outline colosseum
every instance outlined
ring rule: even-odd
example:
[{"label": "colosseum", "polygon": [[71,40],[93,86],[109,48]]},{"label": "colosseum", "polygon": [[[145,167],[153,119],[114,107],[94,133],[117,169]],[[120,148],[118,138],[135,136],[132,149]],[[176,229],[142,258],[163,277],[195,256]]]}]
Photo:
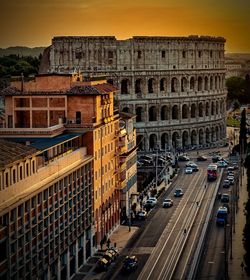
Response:
[{"label": "colosseum", "polygon": [[99,73],[107,76],[108,81],[119,88],[117,99],[120,110],[136,114],[137,143],[140,149],[146,151],[156,149],[188,149],[192,147],[207,147],[225,144],[226,134],[226,105],[225,70],[224,49],[225,39],[221,37],[199,36],[192,36],[185,37],[142,37],[138,36],[123,40],[118,40],[112,36],[88,37],[84,36],[76,37],[54,37],[51,46],[45,50],[40,72],[53,72],[66,73],[80,71],[87,75]]}]

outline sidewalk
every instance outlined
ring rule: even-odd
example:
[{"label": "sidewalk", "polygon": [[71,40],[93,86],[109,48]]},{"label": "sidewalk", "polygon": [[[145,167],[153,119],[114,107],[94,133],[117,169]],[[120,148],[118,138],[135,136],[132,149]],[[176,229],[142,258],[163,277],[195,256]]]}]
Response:
[{"label": "sidewalk", "polygon": [[229,279],[232,280],[239,280],[250,279],[246,274],[244,270],[242,272],[241,264],[243,261],[243,256],[245,252],[243,245],[242,238],[243,240],[243,231],[245,224],[244,205],[248,198],[247,189],[247,181],[246,170],[244,170],[244,174],[242,184],[242,186],[239,186],[239,196],[238,205],[239,207],[235,217],[235,233],[233,233],[232,248],[232,254],[233,258],[231,261],[229,257],[229,261],[228,264]]}]

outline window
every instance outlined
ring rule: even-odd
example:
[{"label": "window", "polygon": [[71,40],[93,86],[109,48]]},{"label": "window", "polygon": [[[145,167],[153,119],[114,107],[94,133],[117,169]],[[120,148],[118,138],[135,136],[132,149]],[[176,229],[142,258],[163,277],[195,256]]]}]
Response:
[{"label": "window", "polygon": [[186,58],[186,51],[182,51],[182,58]]},{"label": "window", "polygon": [[202,52],[200,51],[198,51],[198,57],[200,58],[202,56]]},{"label": "window", "polygon": [[12,176],[13,184],[17,183],[16,182],[16,169],[13,169],[12,174]]},{"label": "window", "polygon": [[76,114],[76,124],[81,124],[81,112],[77,111]]},{"label": "window", "polygon": [[142,56],[142,52],[139,50],[137,53],[138,55],[139,60]]},{"label": "window", "polygon": [[165,58],[166,57],[166,53],[164,49],[161,53],[162,58]]}]

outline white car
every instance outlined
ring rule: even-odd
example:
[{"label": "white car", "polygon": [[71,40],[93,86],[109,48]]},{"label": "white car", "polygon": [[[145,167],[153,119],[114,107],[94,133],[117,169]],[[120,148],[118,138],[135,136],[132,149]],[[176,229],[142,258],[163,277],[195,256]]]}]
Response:
[{"label": "white car", "polygon": [[223,168],[228,166],[228,164],[224,161],[222,160],[217,162],[218,167],[219,167]]},{"label": "white car", "polygon": [[163,208],[167,208],[173,206],[173,200],[169,198],[165,198],[163,202]]},{"label": "white car", "polygon": [[185,172],[187,174],[192,174],[193,172],[193,168],[191,167],[186,167]]},{"label": "white car", "polygon": [[138,219],[144,220],[144,218],[145,220],[147,216],[147,212],[144,210],[142,210],[138,212],[137,215]]},{"label": "white car", "polygon": [[148,200],[152,201],[154,204],[155,206],[157,202],[157,198],[153,197],[149,197]]}]

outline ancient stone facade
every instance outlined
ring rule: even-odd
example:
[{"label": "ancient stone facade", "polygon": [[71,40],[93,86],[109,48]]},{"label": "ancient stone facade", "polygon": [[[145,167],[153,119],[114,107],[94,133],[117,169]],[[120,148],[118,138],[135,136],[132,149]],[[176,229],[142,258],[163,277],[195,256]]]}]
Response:
[{"label": "ancient stone facade", "polygon": [[193,146],[213,146],[224,143],[226,137],[225,108],[226,95],[225,80],[225,68],[224,49],[225,39],[220,37],[198,36],[190,36],[188,37],[135,37],[125,40],[118,40],[114,37],[56,37],[52,40],[52,44],[49,48],[48,62],[47,67],[43,67],[42,72],[57,72],[66,73],[80,70],[85,73],[104,73],[108,78],[109,82],[119,87],[120,91],[117,97],[122,111],[136,114],[137,143],[142,150],[149,150],[157,148],[165,149],[186,148]]}]

